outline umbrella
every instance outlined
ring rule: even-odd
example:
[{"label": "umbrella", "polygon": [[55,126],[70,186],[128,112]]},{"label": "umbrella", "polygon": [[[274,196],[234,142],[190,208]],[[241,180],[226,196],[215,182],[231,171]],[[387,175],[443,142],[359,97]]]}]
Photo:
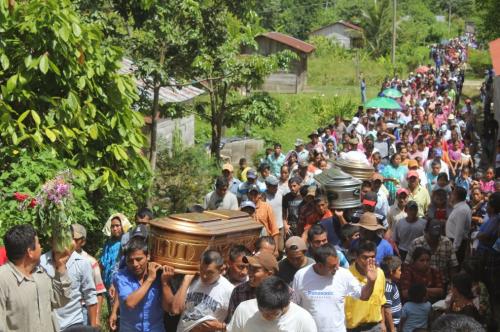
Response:
[{"label": "umbrella", "polygon": [[429,67],[425,66],[421,66],[416,69],[416,73],[420,73],[422,74],[427,73],[430,69]]},{"label": "umbrella", "polygon": [[365,108],[372,108],[391,109],[401,109],[401,106],[393,99],[385,97],[378,97],[371,99],[364,104]]},{"label": "umbrella", "polygon": [[395,98],[399,98],[403,95],[402,94],[399,90],[392,88],[387,88],[389,89],[385,89],[382,93],[385,97]]}]

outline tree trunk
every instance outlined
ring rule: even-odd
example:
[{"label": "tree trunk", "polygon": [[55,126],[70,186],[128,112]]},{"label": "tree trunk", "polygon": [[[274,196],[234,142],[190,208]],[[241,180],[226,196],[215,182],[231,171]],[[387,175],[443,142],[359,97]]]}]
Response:
[{"label": "tree trunk", "polygon": [[[153,176],[155,171],[157,158],[157,123],[159,111],[159,93],[161,86],[161,82],[157,79],[155,79],[154,83],[153,98],[153,102],[151,116],[151,123],[150,146],[150,154],[149,158],[151,169]],[[159,64],[161,68],[164,64],[165,58],[165,47],[163,44],[160,49],[160,57]]]},{"label": "tree trunk", "polygon": [[220,121],[220,116],[217,101],[216,93],[213,89],[213,84],[209,84],[211,85],[210,94],[211,120],[211,155],[215,158],[217,162],[220,161],[220,145],[222,134],[221,129],[222,125],[222,121]]}]

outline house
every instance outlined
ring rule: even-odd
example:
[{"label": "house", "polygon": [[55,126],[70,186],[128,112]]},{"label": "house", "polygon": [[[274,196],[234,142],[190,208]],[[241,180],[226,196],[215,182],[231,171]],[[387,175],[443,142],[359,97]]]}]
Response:
[{"label": "house", "polygon": [[[298,57],[290,63],[288,70],[274,73],[267,77],[261,89],[269,92],[298,93],[304,89],[307,83],[307,66],[308,56],[315,50],[314,46],[303,41],[287,35],[277,32],[267,32],[256,37],[255,39],[258,45],[257,53],[264,55],[268,55],[280,52],[284,50],[289,50],[295,53]],[[243,53],[255,53],[255,50],[245,49]]]},{"label": "house", "polygon": [[[157,141],[159,150],[171,147],[174,133],[177,129],[185,146],[190,146],[194,145],[195,120],[193,114],[180,118],[169,118],[157,117]],[[165,87],[161,87],[159,93],[160,104],[188,102],[205,92],[204,90],[191,85],[176,86],[175,79],[170,79],[171,86]],[[124,58],[122,61],[122,66],[119,71],[120,74],[133,74],[137,68],[130,59]],[[141,93],[145,93],[152,101],[153,95],[153,89],[146,89],[145,82],[139,79],[134,76],[135,83]],[[151,123],[151,116],[144,116],[146,126],[144,129],[145,134],[149,135]]]},{"label": "house", "polygon": [[339,21],[313,31],[309,35],[309,37],[318,36],[323,36],[327,38],[335,41],[347,49],[356,48],[362,47],[363,41],[363,29],[360,27],[348,22],[344,21]]}]

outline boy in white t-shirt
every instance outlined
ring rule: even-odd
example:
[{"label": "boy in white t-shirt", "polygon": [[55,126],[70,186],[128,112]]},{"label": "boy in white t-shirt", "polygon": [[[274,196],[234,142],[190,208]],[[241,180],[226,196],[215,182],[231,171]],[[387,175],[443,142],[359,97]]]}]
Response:
[{"label": "boy in white t-shirt", "polygon": [[312,315],[319,331],[326,332],[346,332],[344,307],[346,295],[363,300],[368,300],[372,294],[377,276],[377,270],[374,259],[369,259],[367,270],[367,284],[364,286],[354,277],[348,269],[339,267],[339,261],[335,247],[328,243],[315,250],[314,257],[316,264],[310,265],[301,269],[296,273],[292,284],[294,301]]},{"label": "boy in white t-shirt", "polygon": [[228,280],[221,275],[224,261],[220,253],[214,250],[207,250],[201,255],[200,270],[200,274],[199,278],[194,279],[194,276],[186,275],[180,287],[174,296],[171,291],[166,298],[170,314],[175,315],[182,314],[177,327],[177,332],[186,332],[191,330],[196,327],[202,327],[211,330],[220,330],[224,331],[226,328],[224,321],[227,315],[227,311],[230,297],[234,287]]},{"label": "boy in white t-shirt", "polygon": [[294,303],[290,302],[290,291],[288,285],[278,277],[272,276],[264,280],[256,289],[256,299],[245,301],[238,306],[227,328],[227,331],[234,332],[252,332],[256,331],[263,332],[288,331],[301,332],[316,332],[317,330],[314,320],[309,312]]}]

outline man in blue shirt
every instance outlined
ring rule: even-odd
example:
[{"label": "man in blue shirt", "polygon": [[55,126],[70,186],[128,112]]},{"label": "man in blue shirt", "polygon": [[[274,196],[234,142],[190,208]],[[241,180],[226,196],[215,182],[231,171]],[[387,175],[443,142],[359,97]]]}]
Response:
[{"label": "man in blue shirt", "polygon": [[273,175],[276,177],[280,177],[280,170],[285,161],[285,156],[281,151],[282,147],[280,143],[275,143],[274,146],[274,153],[270,154],[267,158],[267,163],[269,164],[271,173]]},{"label": "man in blue shirt", "polygon": [[[70,301],[64,307],[54,310],[55,315],[58,321],[61,331],[73,326],[82,325],[86,325],[89,323],[84,321],[82,300],[88,311],[88,318],[91,326],[97,326],[98,322],[97,311],[97,296],[92,267],[89,261],[74,250],[67,262],[66,266],[71,283],[71,292]],[[54,267],[53,252],[49,251],[41,256],[40,264],[51,278],[55,277],[56,272]]]},{"label": "man in blue shirt", "polygon": [[[120,331],[140,331],[161,332],[165,331],[163,322],[164,312],[168,310],[168,305],[166,301],[165,290],[168,286],[168,281],[174,274],[173,268],[168,266],[163,266],[153,262],[149,262],[147,242],[141,237],[132,237],[125,251],[126,267],[118,271],[114,278],[113,282],[118,296],[120,312]],[[114,312],[110,317],[110,326],[114,331],[116,328],[117,317]],[[158,271],[161,271],[161,277],[158,277]]]}]

